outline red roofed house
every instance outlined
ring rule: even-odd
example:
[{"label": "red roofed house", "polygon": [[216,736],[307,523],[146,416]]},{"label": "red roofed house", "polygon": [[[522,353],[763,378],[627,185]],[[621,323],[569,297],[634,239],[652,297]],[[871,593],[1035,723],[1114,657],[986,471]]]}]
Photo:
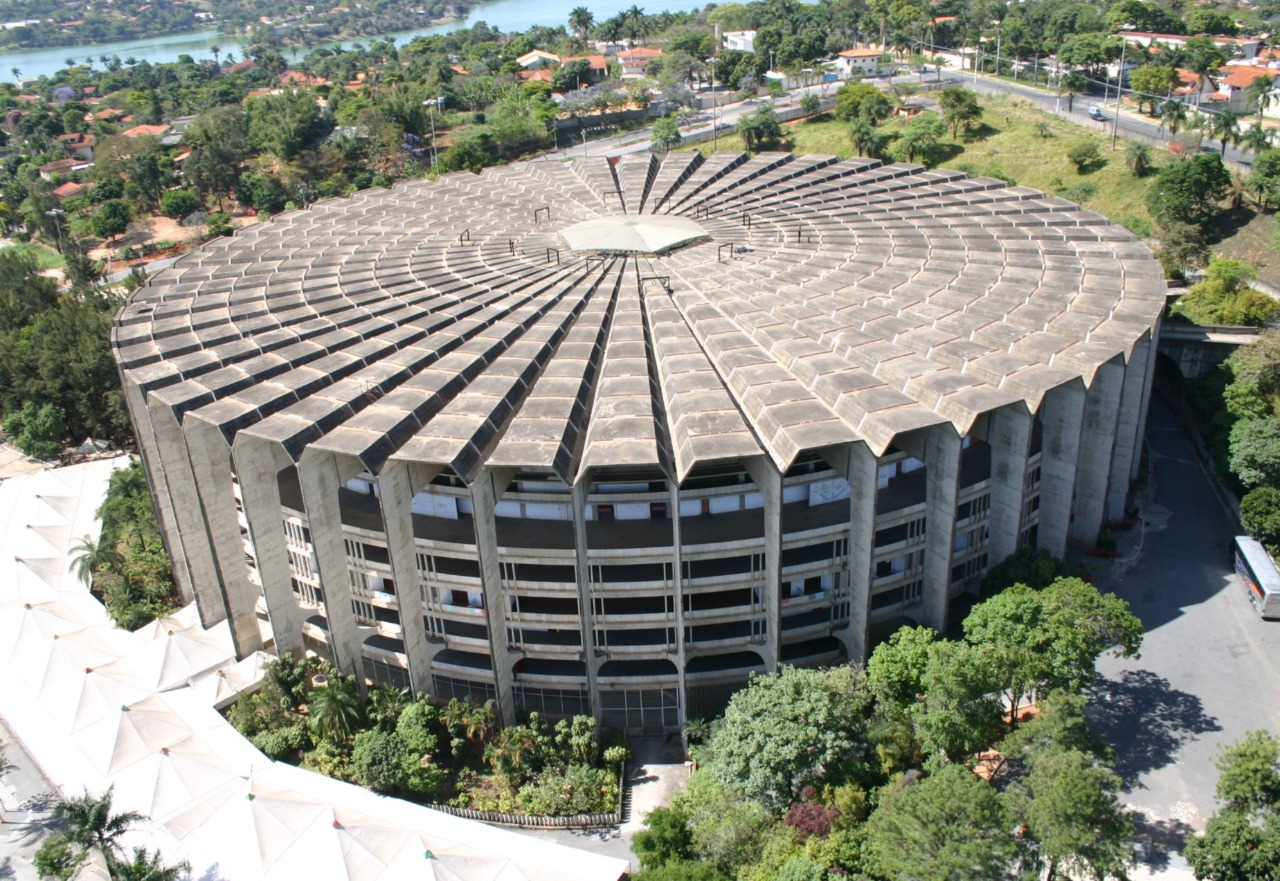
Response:
[{"label": "red roofed house", "polygon": [[89,189],[93,186],[92,182],[82,184],[76,182],[70,181],[56,187],[52,190],[53,194],[60,200],[64,200]]},{"label": "red roofed house", "polygon": [[1203,83],[1198,73],[1182,68],[1175,68],[1179,78],[1180,85],[1174,88],[1172,96],[1190,104],[1198,106],[1202,103],[1214,100],[1213,95],[1218,92],[1216,81],[1212,76],[1204,78]]},{"label": "red roofed house", "polygon": [[93,163],[86,162],[76,159],[63,159],[41,165],[39,169],[40,176],[47,181],[52,181],[55,175],[68,175],[81,170],[93,167]]},{"label": "red roofed house", "polygon": [[58,136],[58,140],[71,158],[76,158],[91,162],[95,159],[93,151],[96,144],[96,138],[93,134],[71,133]]},{"label": "red roofed house", "polygon": [[1249,90],[1258,79],[1267,78],[1271,79],[1273,100],[1263,108],[1263,115],[1275,118],[1280,117],[1280,101],[1274,100],[1280,96],[1275,86],[1280,82],[1280,71],[1261,66],[1247,65],[1230,65],[1222,70],[1223,75],[1217,80],[1219,91],[1223,93],[1230,109],[1239,113],[1257,113],[1259,103],[1249,94]]},{"label": "red roofed house", "polygon": [[876,71],[883,53],[878,49],[858,49],[854,48],[837,53],[833,66],[841,78],[848,79],[855,71],[867,74]]},{"label": "red roofed house", "polygon": [[152,125],[142,124],[126,130],[120,133],[124,137],[162,136],[168,132],[171,127],[167,124]]},{"label": "red roofed house", "polygon": [[623,79],[634,79],[644,76],[646,67],[653,59],[662,55],[662,50],[646,47],[633,47],[617,53],[617,58],[621,66]]},{"label": "red roofed house", "polygon": [[607,62],[604,55],[598,54],[584,56],[563,57],[560,64],[565,65],[577,61],[586,61],[588,66],[587,74],[584,81],[593,84],[601,82],[607,77]]}]

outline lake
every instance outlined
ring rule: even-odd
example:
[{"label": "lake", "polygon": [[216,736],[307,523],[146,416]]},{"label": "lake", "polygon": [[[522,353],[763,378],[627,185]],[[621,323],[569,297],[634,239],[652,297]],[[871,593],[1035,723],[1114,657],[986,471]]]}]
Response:
[{"label": "lake", "polygon": [[[65,61],[69,58],[82,62],[87,58],[116,55],[123,59],[130,57],[156,64],[176,61],[179,55],[188,54],[198,58],[212,58],[208,50],[215,45],[239,58],[243,57],[244,41],[211,31],[197,32],[86,46],[45,48],[0,53],[0,75],[9,77],[13,68],[19,68],[24,78],[51,75],[66,66]],[[505,32],[524,31],[536,25],[567,25],[568,11],[579,5],[588,5],[598,23],[636,4],[633,0],[559,0],[495,0],[477,5],[467,20],[385,35],[371,35],[337,44],[345,48],[356,42],[368,43],[380,37],[394,37],[400,46],[419,36],[448,33],[482,21]],[[707,0],[664,0],[662,5],[649,11],[689,11],[701,9]]]}]

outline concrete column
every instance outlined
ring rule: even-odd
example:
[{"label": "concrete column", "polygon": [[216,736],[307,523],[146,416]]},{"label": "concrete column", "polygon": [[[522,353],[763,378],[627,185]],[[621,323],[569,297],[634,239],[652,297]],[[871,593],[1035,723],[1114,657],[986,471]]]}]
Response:
[{"label": "concrete column", "polygon": [[291,651],[298,655],[303,654],[302,626],[306,616],[294,597],[291,581],[292,577],[285,539],[278,481],[279,472],[293,464],[281,445],[240,433],[236,439],[232,450],[236,473],[240,483],[242,500],[254,548],[277,655]]},{"label": "concrete column", "polygon": [[336,665],[344,671],[355,675],[362,691],[364,679],[361,663],[361,651],[364,635],[356,622],[352,606],[349,573],[340,512],[339,489],[362,469],[356,460],[314,448],[307,448],[298,464],[298,474],[325,600],[324,604],[330,645],[334,652]]},{"label": "concrete column", "polygon": [[177,525],[167,478],[160,464],[160,456],[143,390],[128,372],[121,372],[127,410],[130,415],[157,519],[157,524],[172,564],[175,580],[184,604],[195,600],[192,577],[187,562],[180,532]]},{"label": "concrete column", "polygon": [[1085,395],[1083,385],[1076,380],[1046,392],[1041,407],[1042,447],[1039,516],[1037,533],[1039,547],[1058,559],[1065,555],[1080,444]]},{"label": "concrete column", "polygon": [[994,565],[1010,555],[1017,548],[1024,495],[1027,461],[1032,418],[1025,405],[1020,403],[999,408],[991,414],[987,441],[991,449],[990,507],[989,518],[989,564]]},{"label": "concrete column", "polygon": [[762,599],[766,614],[767,639],[762,651],[767,671],[776,671],[781,653],[781,597],[780,582],[782,525],[781,520],[782,475],[771,459],[760,456],[745,459],[743,465],[763,497],[764,529],[765,576]]},{"label": "concrete column", "polygon": [[388,459],[377,479],[380,504],[398,604],[402,634],[412,688],[415,694],[431,694],[430,663],[440,646],[428,643],[413,527],[411,504],[417,488],[426,486],[442,469],[438,466],[424,466]]},{"label": "concrete column", "polygon": [[1130,481],[1137,478],[1141,458],[1140,453],[1146,437],[1146,430],[1150,409],[1150,401],[1157,365],[1159,336],[1162,317],[1157,320],[1148,341],[1147,360],[1143,391],[1139,408],[1139,420],[1135,452],[1131,466]]},{"label": "concrete column", "polygon": [[688,719],[686,669],[688,658],[685,641],[685,621],[683,605],[683,564],[682,535],[680,519],[680,496],[679,485],[673,480],[668,479],[667,483],[668,491],[668,508],[672,521],[673,574],[672,582],[675,624],[677,635],[677,656],[679,700],[678,721],[682,728]]},{"label": "concrete column", "polygon": [[1125,371],[1118,357],[1099,368],[1086,394],[1083,422],[1081,428],[1081,446],[1076,476],[1075,497],[1072,508],[1071,538],[1094,546],[1104,522],[1113,447],[1116,438],[1118,414]]},{"label": "concrete column", "polygon": [[953,426],[948,423],[926,429],[925,443],[926,489],[926,533],[923,595],[924,605],[923,624],[945,634],[948,623],[952,552],[961,447],[961,441]]},{"label": "concrete column", "polygon": [[483,467],[470,488],[473,505],[473,520],[488,619],[490,649],[497,693],[497,702],[502,725],[510,725],[515,723],[515,710],[512,692],[513,678],[512,667],[518,656],[509,647],[507,636],[507,607],[503,596],[494,507],[515,474],[515,469]]},{"label": "concrete column", "polygon": [[874,544],[877,484],[877,458],[864,442],[849,444],[846,475],[851,490],[850,509],[848,572],[851,612],[849,629],[838,634],[845,644],[850,660],[859,663],[864,663],[868,654],[869,621]]},{"label": "concrete column", "polygon": [[1122,369],[1123,376],[1115,439],[1110,468],[1106,501],[1106,520],[1119,522],[1124,516],[1134,462],[1140,456],[1141,438],[1138,431],[1142,418],[1141,406],[1147,383],[1146,373],[1150,340],[1144,338],[1135,343],[1127,363]]},{"label": "concrete column", "polygon": [[184,421],[183,428],[199,495],[203,518],[213,551],[237,657],[242,659],[264,647],[255,607],[260,591],[249,579],[245,556],[245,546],[238,519],[231,476],[230,446],[219,427],[191,413]]},{"label": "concrete column", "polygon": [[586,507],[592,474],[585,468],[571,488],[574,524],[576,576],[578,593],[579,616],[583,649],[582,656],[586,673],[587,688],[593,715],[599,720],[602,713],[596,683],[602,660],[596,656],[594,648],[594,612],[591,594],[591,584],[586,519]]},{"label": "concrete column", "polygon": [[149,408],[159,459],[159,469],[165,473],[173,512],[191,581],[191,586],[202,626],[208,628],[226,619],[227,611],[221,591],[219,574],[213,558],[211,542],[201,515],[199,495],[181,427],[169,406],[154,400]]}]

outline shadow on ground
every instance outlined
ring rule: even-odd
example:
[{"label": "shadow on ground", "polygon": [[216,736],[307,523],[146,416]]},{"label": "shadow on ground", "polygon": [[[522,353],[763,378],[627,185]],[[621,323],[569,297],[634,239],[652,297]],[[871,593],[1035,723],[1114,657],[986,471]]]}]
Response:
[{"label": "shadow on ground", "polygon": [[1162,820],[1151,817],[1142,812],[1134,812],[1133,816],[1135,828],[1134,840],[1137,844],[1136,855],[1138,862],[1155,873],[1169,868],[1171,864],[1171,854],[1175,852],[1181,853],[1187,837],[1195,832],[1190,825],[1176,819]]},{"label": "shadow on ground", "polygon": [[1118,679],[1102,678],[1091,688],[1089,716],[1094,732],[1116,750],[1115,768],[1126,789],[1132,789],[1142,774],[1172,764],[1181,745],[1203,734],[1222,730],[1216,718],[1205,714],[1200,698],[1172,687],[1167,680],[1148,670],[1127,670]]}]

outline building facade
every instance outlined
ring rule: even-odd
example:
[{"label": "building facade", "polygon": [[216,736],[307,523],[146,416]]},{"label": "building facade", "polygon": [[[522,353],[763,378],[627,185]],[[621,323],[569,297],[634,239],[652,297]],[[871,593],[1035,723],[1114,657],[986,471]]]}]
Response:
[{"label": "building facade", "polygon": [[658,731],[713,713],[755,671],[862,660],[874,640],[907,621],[945,628],[952,602],[1019,545],[1063,553],[1070,538],[1093,545],[1106,520],[1121,518],[1140,449],[1165,286],[1159,264],[1125,231],[1069,203],[997,181],[864,159],[697,153],[513,166],[334,199],[210,243],[139,289],[118,318],[114,341],[128,401],[179,580],[207,623],[229,618],[239,651],[310,649],[369,679],[448,697],[496,698],[505,720],[534,709],[552,717],[592,712],[611,728]]}]

